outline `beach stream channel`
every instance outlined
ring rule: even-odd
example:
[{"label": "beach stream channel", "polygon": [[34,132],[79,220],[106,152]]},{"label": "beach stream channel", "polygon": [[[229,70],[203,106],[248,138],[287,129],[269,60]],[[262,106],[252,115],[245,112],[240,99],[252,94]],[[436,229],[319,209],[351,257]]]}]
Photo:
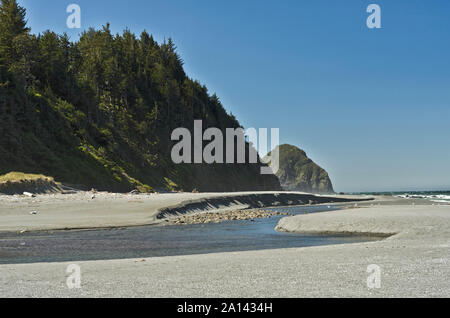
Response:
[{"label": "beach stream channel", "polygon": [[[0,233],[0,264],[9,264],[47,262],[78,261],[154,257],[225,252],[301,247],[374,241],[381,239],[377,237],[342,235],[321,235],[280,233],[274,229],[278,222],[284,215],[251,220],[237,220],[218,223],[164,226],[142,226],[123,228],[29,232],[21,234],[13,233]],[[327,212],[342,209],[342,205],[319,205],[315,206],[300,206],[264,208],[268,210],[288,213],[295,215],[299,214]]]}]

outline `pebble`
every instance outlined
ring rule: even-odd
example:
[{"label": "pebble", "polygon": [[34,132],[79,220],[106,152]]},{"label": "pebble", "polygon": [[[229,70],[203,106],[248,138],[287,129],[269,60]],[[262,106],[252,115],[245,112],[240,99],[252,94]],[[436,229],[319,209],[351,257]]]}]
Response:
[{"label": "pebble", "polygon": [[271,216],[282,215],[288,215],[288,213],[275,212],[260,210],[242,210],[238,211],[216,212],[208,212],[192,215],[183,215],[173,219],[165,220],[171,224],[183,225],[190,224],[201,224],[218,223],[226,221],[235,220],[249,220],[253,222],[258,218],[270,218]]}]

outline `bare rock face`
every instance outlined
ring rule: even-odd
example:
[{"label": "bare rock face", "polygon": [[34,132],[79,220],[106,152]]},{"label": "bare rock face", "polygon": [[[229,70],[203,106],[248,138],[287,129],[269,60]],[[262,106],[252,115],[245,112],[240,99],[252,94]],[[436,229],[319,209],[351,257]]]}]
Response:
[{"label": "bare rock face", "polygon": [[313,193],[327,194],[334,193],[332,183],[326,171],[311,160],[304,151],[292,145],[285,144],[279,146],[279,169],[276,174],[283,189],[287,191],[299,191]]}]

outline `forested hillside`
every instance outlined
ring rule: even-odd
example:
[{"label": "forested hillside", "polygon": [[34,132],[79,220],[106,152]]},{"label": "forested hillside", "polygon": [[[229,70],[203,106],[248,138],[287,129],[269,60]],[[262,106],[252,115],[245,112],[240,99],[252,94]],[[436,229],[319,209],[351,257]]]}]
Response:
[{"label": "forested hillside", "polygon": [[194,119],[203,119],[203,128],[216,127],[222,129],[241,126],[234,116],[227,113],[216,95],[209,94],[207,88],[185,74],[182,61],[172,40],[159,44],[145,31],[138,36],[126,30],[121,34],[112,34],[107,23],[101,30],[90,29],[82,34],[77,42],[72,42],[67,35],[59,35],[49,31],[35,36],[27,27],[25,20],[25,9],[17,5],[16,0],[1,0],[0,11],[0,174],[16,171],[49,175],[64,183],[113,191],[128,191],[134,189],[149,191],[162,189],[190,191],[195,188],[200,191],[277,190],[280,186],[276,177],[260,175],[260,164],[188,164],[176,165],[171,161],[170,154],[173,143],[169,138],[173,129],[179,127],[193,128]]}]

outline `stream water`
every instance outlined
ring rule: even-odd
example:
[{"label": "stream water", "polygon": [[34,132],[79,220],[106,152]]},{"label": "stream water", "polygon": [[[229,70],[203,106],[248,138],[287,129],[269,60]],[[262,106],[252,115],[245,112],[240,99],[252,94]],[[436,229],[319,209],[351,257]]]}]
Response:
[{"label": "stream water", "polygon": [[[274,229],[280,218],[285,216],[273,216],[270,218],[240,221],[231,221],[215,224],[208,224],[169,226],[144,226],[119,229],[74,230],[70,231],[40,232],[17,234],[4,233],[0,235],[0,264],[71,261],[130,258],[141,258],[165,256],[268,249],[312,246],[361,242],[376,240],[380,238],[353,236],[291,234],[278,232]],[[317,213],[340,209],[336,206],[300,206],[272,209],[278,211],[296,214]]]}]

